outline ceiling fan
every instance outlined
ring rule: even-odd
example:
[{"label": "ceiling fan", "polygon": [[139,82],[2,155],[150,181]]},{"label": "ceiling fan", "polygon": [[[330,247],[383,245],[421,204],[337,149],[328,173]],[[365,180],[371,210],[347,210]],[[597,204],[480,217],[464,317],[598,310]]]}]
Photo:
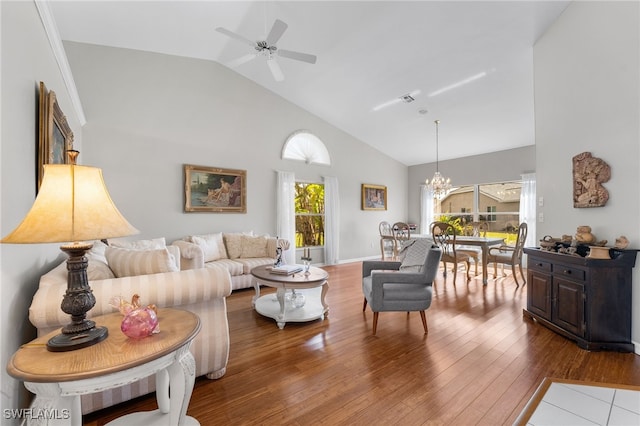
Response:
[{"label": "ceiling fan", "polygon": [[256,41],[252,41],[236,33],[221,27],[216,28],[217,31],[252,47],[255,51],[240,57],[226,64],[233,68],[249,61],[260,55],[267,58],[267,64],[275,80],[280,81],[284,80],[284,75],[279,65],[276,60],[276,56],[297,60],[313,64],[316,62],[316,56],[310,54],[287,50],[277,48],[276,44],[282,36],[289,25],[277,18],[265,40]]}]

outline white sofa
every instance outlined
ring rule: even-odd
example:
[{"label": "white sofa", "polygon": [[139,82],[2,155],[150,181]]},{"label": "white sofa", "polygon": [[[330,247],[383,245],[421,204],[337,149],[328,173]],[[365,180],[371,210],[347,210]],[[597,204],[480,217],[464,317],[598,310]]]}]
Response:
[{"label": "white sofa", "polygon": [[[148,250],[161,254],[164,259],[169,259],[175,264],[159,266],[170,271],[132,276],[116,277],[106,261],[107,248],[102,242],[96,242],[93,250],[86,256],[89,260],[88,274],[89,282],[96,300],[96,305],[87,314],[88,318],[117,311],[109,304],[111,297],[120,296],[126,299],[137,293],[142,304],[155,304],[160,310],[165,307],[174,307],[190,311],[198,315],[201,321],[201,330],[194,340],[190,349],[196,361],[196,376],[206,375],[209,379],[217,379],[225,374],[229,352],[229,331],[226,306],[226,297],[231,294],[231,278],[227,269],[218,266],[196,269],[180,270],[180,255],[178,246],[166,246],[165,251],[158,249]],[[67,287],[66,261],[41,277],[38,290],[34,296],[29,311],[29,319],[36,328],[39,336],[60,328],[70,322],[70,317],[61,310],[60,303]],[[82,397],[82,410],[85,414],[155,391],[155,380],[152,376],[138,382],[115,389]]]},{"label": "white sofa", "polygon": [[276,259],[277,246],[288,247],[288,243],[284,240],[264,235],[254,235],[250,233],[219,233],[191,235],[171,243],[180,248],[182,269],[191,269],[223,267],[230,273],[233,290],[254,287],[254,280],[250,273],[252,268],[263,265],[273,265]]}]

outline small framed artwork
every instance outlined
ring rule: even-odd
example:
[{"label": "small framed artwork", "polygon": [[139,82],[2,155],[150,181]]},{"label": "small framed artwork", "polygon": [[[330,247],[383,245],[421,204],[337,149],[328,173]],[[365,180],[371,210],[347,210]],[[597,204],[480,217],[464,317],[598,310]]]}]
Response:
[{"label": "small framed artwork", "polygon": [[362,184],[361,193],[362,191],[362,210],[387,210],[387,187],[382,185]]},{"label": "small framed artwork", "polygon": [[66,152],[73,149],[73,140],[74,136],[65,116],[58,104],[56,97],[55,92],[48,90],[43,82],[40,82],[39,91],[39,126],[37,172],[37,190],[39,190],[43,177],[45,164],[69,164],[69,159]]},{"label": "small framed artwork", "polygon": [[227,169],[192,165],[184,165],[185,181],[185,212],[215,212],[246,213],[246,170]]}]

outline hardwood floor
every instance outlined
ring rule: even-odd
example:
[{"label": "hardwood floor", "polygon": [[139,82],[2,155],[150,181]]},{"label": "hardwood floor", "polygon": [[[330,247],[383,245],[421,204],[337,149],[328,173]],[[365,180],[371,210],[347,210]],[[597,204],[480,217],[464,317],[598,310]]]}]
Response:
[{"label": "hardwood floor", "polygon": [[[329,319],[304,323],[290,323],[281,331],[272,319],[262,317],[251,308],[252,289],[236,291],[227,299],[231,346],[227,374],[219,380],[197,379],[188,412],[203,425],[315,425],[381,425],[392,424],[415,425],[487,425],[512,424],[544,377],[560,378],[598,382],[640,385],[640,356],[631,353],[589,352],[578,348],[574,343],[523,317],[522,309],[526,302],[526,286],[517,288],[511,276],[491,281],[484,288],[480,277],[464,283],[464,274],[459,274],[456,287],[451,281],[452,273],[444,281],[440,272],[434,287],[434,299],[427,313],[429,333],[424,336],[419,313],[381,313],[376,337],[371,335],[372,311],[362,312],[361,262],[325,268],[331,277],[327,299],[330,309]],[[156,409],[155,396],[151,395],[85,417],[85,425],[98,426],[128,412]],[[264,287],[263,294],[273,290]]]}]

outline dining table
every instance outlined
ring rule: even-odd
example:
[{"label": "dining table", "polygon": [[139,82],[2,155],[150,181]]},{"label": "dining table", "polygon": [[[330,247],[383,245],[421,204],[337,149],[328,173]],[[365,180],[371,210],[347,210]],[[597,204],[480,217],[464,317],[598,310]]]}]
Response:
[{"label": "dining table", "polygon": [[[498,237],[487,237],[465,236],[456,236],[456,245],[465,246],[477,246],[481,248],[482,266],[482,279],[483,285],[486,285],[488,280],[488,263],[487,261],[489,249],[492,247],[504,244],[504,238]],[[431,234],[412,234],[411,238],[432,238]]]}]

